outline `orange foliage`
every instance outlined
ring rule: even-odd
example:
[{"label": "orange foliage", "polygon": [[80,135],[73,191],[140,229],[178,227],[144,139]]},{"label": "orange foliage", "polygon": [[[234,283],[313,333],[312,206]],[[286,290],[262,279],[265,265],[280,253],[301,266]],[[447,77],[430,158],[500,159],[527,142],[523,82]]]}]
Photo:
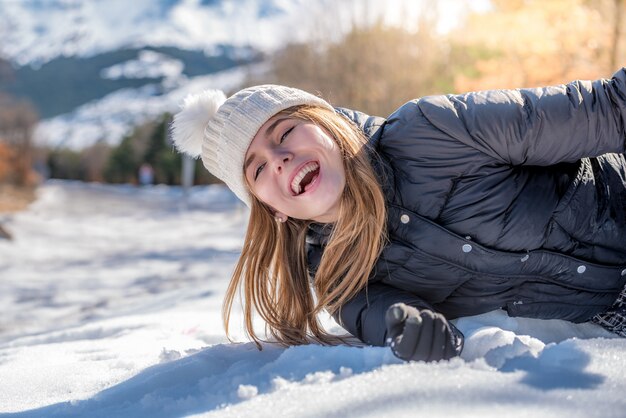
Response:
[{"label": "orange foliage", "polygon": [[610,76],[617,68],[610,68],[612,59],[626,66],[626,31],[615,31],[615,27],[620,27],[617,19],[625,13],[615,13],[616,7],[626,8],[626,1],[616,0],[524,0],[515,1],[493,0],[494,9],[490,12],[470,15],[465,27],[455,35],[458,43],[469,47],[479,45],[492,52],[477,60],[474,74],[460,74],[455,79],[455,90],[462,91],[502,88],[531,87],[556,84],[577,79],[594,79]]},{"label": "orange foliage", "polygon": [[14,151],[5,143],[0,140],[0,183],[9,181],[11,176],[13,172],[13,163],[15,156]]},{"label": "orange foliage", "polygon": [[42,180],[37,172],[30,167],[30,158],[24,158],[29,156],[21,155],[14,145],[9,144],[0,137],[0,184],[13,184],[27,187],[31,187],[39,184]]},{"label": "orange foliage", "polygon": [[0,92],[0,182],[13,184],[19,186],[31,186],[38,182],[38,177],[32,168],[32,162],[33,148],[31,143],[33,130],[37,120],[37,113],[30,103],[22,100],[18,100]]}]

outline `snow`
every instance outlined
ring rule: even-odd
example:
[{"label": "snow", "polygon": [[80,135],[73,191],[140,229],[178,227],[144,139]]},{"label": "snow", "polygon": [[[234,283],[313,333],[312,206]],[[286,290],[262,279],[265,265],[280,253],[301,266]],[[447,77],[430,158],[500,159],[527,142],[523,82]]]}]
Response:
[{"label": "snow", "polygon": [[182,74],[184,66],[180,60],[173,59],[167,55],[148,50],[139,51],[139,55],[137,59],[128,61],[103,69],[101,73],[102,78],[108,79],[131,78],[157,78],[161,77],[170,78],[174,78],[178,77]]},{"label": "snow", "polygon": [[[235,342],[227,341],[221,324],[221,303],[232,268],[239,254],[248,211],[224,186],[193,187],[188,194],[174,186],[137,187],[50,181],[39,189],[38,198],[26,211],[0,219],[16,238],[0,242],[0,417],[164,417],[187,416],[216,417],[446,417],[450,416],[515,417],[625,417],[626,342],[591,324],[509,318],[502,310],[455,321],[467,339],[462,357],[437,363],[401,362],[385,347],[340,346],[328,347],[313,345],[286,348],[265,344],[262,352],[245,340],[238,310],[233,321]],[[322,320],[334,333],[342,330],[326,315]]]}]

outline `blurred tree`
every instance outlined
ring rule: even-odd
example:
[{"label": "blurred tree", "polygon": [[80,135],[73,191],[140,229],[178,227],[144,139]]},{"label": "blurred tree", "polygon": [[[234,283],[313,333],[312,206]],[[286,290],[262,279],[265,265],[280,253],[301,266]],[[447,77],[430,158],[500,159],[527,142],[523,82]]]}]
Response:
[{"label": "blurred tree", "polygon": [[99,142],[91,146],[81,150],[74,150],[62,148],[39,150],[39,155],[45,155],[46,164],[48,172],[47,175],[52,178],[73,180],[101,182],[105,181],[104,174],[112,150],[110,146],[103,142]]},{"label": "blurred tree", "polygon": [[84,180],[86,177],[86,172],[84,167],[81,163],[81,152],[63,148],[49,150],[47,156],[47,163],[50,173],[51,178],[74,180]]},{"label": "blurred tree", "polygon": [[419,96],[452,91],[454,67],[449,62],[450,47],[436,31],[437,13],[427,13],[435,9],[438,2],[433,1],[421,16],[415,31],[387,25],[380,19],[371,21],[367,7],[361,10],[362,16],[352,15],[352,25],[344,38],[336,39],[337,30],[326,30],[330,25],[340,24],[330,11],[319,22],[320,27],[312,41],[305,43],[290,43],[274,55],[267,74],[250,76],[246,83],[251,84],[270,82],[289,85],[313,92],[319,92],[334,105],[355,108],[371,114],[387,115],[404,102]]},{"label": "blurred tree", "polygon": [[5,94],[0,94],[0,141],[11,151],[5,155],[8,164],[7,173],[4,177],[4,181],[20,186],[29,186],[34,185],[37,181],[37,177],[32,168],[32,154],[33,150],[32,141],[32,134],[38,120],[38,116],[33,106],[28,102],[24,100],[18,100]]},{"label": "blurred tree", "polygon": [[150,164],[156,164],[159,155],[164,149],[168,148],[167,142],[168,142],[167,132],[171,119],[171,115],[167,114],[163,114],[157,121],[149,124],[149,131],[147,136],[146,134],[143,156],[144,161]]},{"label": "blurred tree", "polygon": [[166,113],[159,118],[152,127],[147,143],[145,152],[143,155],[143,161],[151,165],[154,170],[154,179],[156,183],[173,184],[180,184],[181,179],[182,161],[180,156],[173,148],[168,135],[170,123],[172,119],[171,115]]},{"label": "blurred tree", "polygon": [[105,181],[104,176],[104,172],[112,152],[112,150],[110,146],[104,142],[97,142],[97,143],[83,150],[80,154],[80,165],[85,176],[84,180],[92,182],[101,182]]},{"label": "blurred tree", "polygon": [[626,0],[613,0],[611,9],[614,13],[608,12],[613,15],[613,30],[610,51],[610,69],[616,69],[621,65],[626,65],[624,61],[620,61],[620,57],[622,58],[626,57],[626,52],[622,52],[626,49],[626,33],[623,33],[624,17],[626,14]]},{"label": "blurred tree", "polygon": [[[124,138],[120,144],[107,152],[93,151],[94,155],[102,158],[106,155],[102,177],[108,182],[117,183],[138,183],[138,176],[141,165],[146,163],[150,165],[153,170],[155,183],[172,185],[181,183],[182,157],[174,148],[169,137],[169,128],[172,116],[167,113],[162,115],[158,119],[143,124],[135,128],[131,134]],[[204,169],[200,160],[197,160],[195,168],[195,184],[206,184],[220,182]],[[85,155],[81,159],[86,160]],[[94,167],[94,172],[98,171]]]},{"label": "blurred tree", "polygon": [[182,162],[182,157],[174,149],[170,148],[161,151],[156,157],[155,174],[155,181],[160,183],[169,184],[181,184]]},{"label": "blurred tree", "polygon": [[113,149],[104,170],[104,178],[107,182],[116,183],[136,183],[136,174],[140,164],[140,162],[133,145],[134,137],[131,135],[125,137],[119,145]]},{"label": "blurred tree", "polygon": [[12,164],[15,157],[14,155],[14,151],[5,141],[0,141],[0,183],[7,183],[12,176],[13,172]]}]

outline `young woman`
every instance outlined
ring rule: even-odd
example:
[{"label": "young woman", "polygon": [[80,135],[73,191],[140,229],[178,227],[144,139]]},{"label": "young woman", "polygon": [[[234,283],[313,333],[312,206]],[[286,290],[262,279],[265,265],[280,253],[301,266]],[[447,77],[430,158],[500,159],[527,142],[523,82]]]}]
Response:
[{"label": "young woman", "polygon": [[484,91],[459,95],[433,96],[407,102],[386,119],[332,106],[319,97],[285,86],[265,85],[247,88],[226,99],[222,92],[208,91],[188,98],[173,124],[173,137],[179,150],[202,157],[206,169],[221,179],[252,209],[243,249],[225,298],[224,314],[226,330],[235,293],[242,292],[246,330],[255,343],[261,341],[251,324],[255,312],[267,323],[267,334],[281,344],[340,343],[343,339],[325,332],[316,315],[325,308],[349,333],[370,345],[389,345],[401,359],[430,361],[450,358],[460,353],[464,336],[447,320],[504,308],[509,315],[580,322],[593,321],[622,336],[626,336],[626,93],[626,69],[621,69],[611,80],[577,81],[566,85],[532,89]]}]

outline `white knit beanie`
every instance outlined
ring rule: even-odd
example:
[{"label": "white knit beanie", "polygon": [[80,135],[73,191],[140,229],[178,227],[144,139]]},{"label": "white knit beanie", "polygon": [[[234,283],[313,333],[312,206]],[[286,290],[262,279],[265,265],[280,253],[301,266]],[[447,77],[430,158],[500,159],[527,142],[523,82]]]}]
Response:
[{"label": "white knit beanie", "polygon": [[222,91],[216,90],[206,90],[198,94],[191,94],[185,98],[181,111],[175,115],[172,127],[172,135],[175,146],[180,151],[195,157],[202,156],[203,163],[207,170],[226,183],[231,190],[247,205],[251,205],[250,196],[243,171],[244,158],[250,143],[262,125],[273,116],[280,111],[296,105],[313,105],[333,110],[332,106],[325,100],[299,89],[276,85],[260,85],[241,90],[227,99]]}]

